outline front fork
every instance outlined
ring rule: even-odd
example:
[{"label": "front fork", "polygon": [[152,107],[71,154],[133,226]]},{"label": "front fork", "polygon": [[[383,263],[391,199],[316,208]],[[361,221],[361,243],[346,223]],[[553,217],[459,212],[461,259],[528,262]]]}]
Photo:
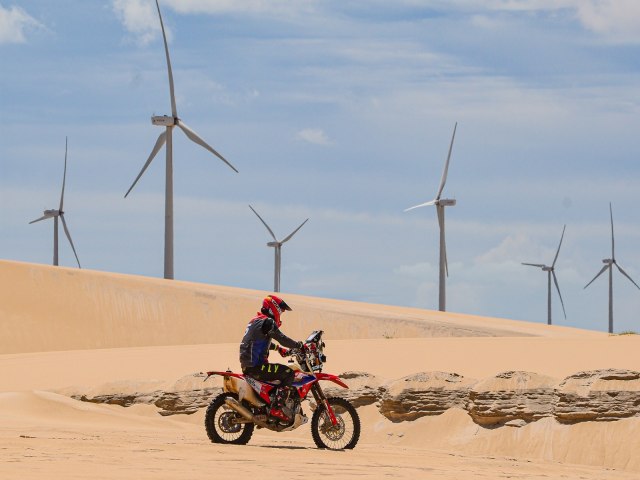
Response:
[{"label": "front fork", "polygon": [[336,418],[335,414],[326,397],[323,391],[320,386],[320,384],[316,382],[311,391],[318,406],[319,409],[322,404],[325,409],[333,426],[336,426],[338,422]]}]

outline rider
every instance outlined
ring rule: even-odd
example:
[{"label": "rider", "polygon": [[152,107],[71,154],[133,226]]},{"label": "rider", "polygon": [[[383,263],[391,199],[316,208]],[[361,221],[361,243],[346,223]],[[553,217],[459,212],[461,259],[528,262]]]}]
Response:
[{"label": "rider", "polygon": [[[263,301],[261,311],[249,322],[240,346],[240,361],[243,373],[259,380],[279,385],[275,392],[270,409],[270,415],[285,421],[291,421],[282,410],[287,388],[293,383],[294,371],[285,365],[268,362],[269,350],[277,350],[283,357],[289,354],[292,348],[303,349],[303,342],[293,340],[280,331],[281,323],[281,313],[292,310],[282,299],[274,295],[268,295]],[[272,339],[277,341],[282,346],[278,346],[272,343]]]}]

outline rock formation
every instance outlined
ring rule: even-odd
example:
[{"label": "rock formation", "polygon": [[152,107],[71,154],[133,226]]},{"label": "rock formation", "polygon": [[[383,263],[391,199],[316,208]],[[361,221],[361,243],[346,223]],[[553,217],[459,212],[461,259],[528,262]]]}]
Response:
[{"label": "rock formation", "polygon": [[517,420],[521,420],[526,423],[553,415],[553,406],[555,402],[554,386],[556,382],[553,378],[533,373],[518,371],[507,371],[479,382],[469,391],[467,410],[475,422],[481,425],[488,425],[503,424]]},{"label": "rock formation", "polygon": [[584,421],[607,421],[640,415],[640,372],[625,370],[610,369],[580,372],[566,378],[557,388],[557,400],[554,411],[555,416],[561,423],[574,423]]},{"label": "rock formation", "polygon": [[202,374],[184,376],[170,386],[154,382],[123,382],[111,383],[85,393],[81,393],[72,388],[60,392],[82,401],[119,405],[126,407],[136,404],[152,404],[159,408],[159,415],[188,414],[195,413],[198,409],[207,407],[212,398],[222,392],[220,379],[210,379],[204,384]]},{"label": "rock formation", "polygon": [[389,383],[386,387],[380,401],[379,409],[382,415],[394,422],[409,421],[428,415],[438,415],[453,407],[466,408],[470,386],[474,384],[474,380],[467,379],[455,373],[435,372],[423,372]]},{"label": "rock formation", "polygon": [[[379,378],[366,372],[345,372],[340,376],[350,389],[344,389],[329,382],[322,382],[327,396],[338,396],[348,399],[357,407],[376,404],[381,414],[393,422],[411,421],[427,415],[438,415],[452,408],[463,408],[477,424],[488,427],[504,425],[518,427],[545,417],[551,417],[562,423],[575,423],[587,421],[610,421],[640,415],[640,372],[611,369],[576,373],[559,382],[551,377],[529,372],[508,371],[480,381],[466,378],[454,373],[438,372],[423,372],[385,383]],[[152,404],[158,406],[160,415],[189,414],[207,406],[212,398],[221,392],[221,378],[215,377],[203,384],[203,375],[186,375],[168,386],[152,382],[121,382],[108,384],[84,393],[74,388],[59,392],[80,400],[129,406],[136,403]]]}]

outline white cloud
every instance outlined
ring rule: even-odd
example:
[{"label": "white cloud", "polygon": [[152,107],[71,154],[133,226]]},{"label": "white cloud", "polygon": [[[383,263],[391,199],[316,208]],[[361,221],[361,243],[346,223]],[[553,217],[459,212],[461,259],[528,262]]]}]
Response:
[{"label": "white cloud", "polygon": [[326,134],[322,129],[305,129],[298,132],[297,135],[298,138],[312,144],[321,145],[330,145],[331,141]]},{"label": "white cloud", "polygon": [[0,45],[14,43],[26,43],[25,31],[31,28],[42,28],[42,25],[25,11],[19,7],[13,6],[7,9],[0,4]]},{"label": "white cloud", "polygon": [[[139,0],[113,0],[113,8],[122,23],[127,30],[134,35],[141,44],[146,44],[153,40],[160,29],[160,25],[157,16],[154,5],[151,1]],[[166,35],[170,37],[168,30]]]},{"label": "white cloud", "polygon": [[640,3],[636,0],[601,0],[595,1],[580,2],[576,6],[580,20],[586,27],[593,31],[607,36],[614,40],[623,41],[631,41],[636,42],[640,41]]},{"label": "white cloud", "polygon": [[234,13],[257,14],[268,14],[274,16],[291,16],[298,13],[311,12],[317,3],[317,0],[244,0],[240,1],[234,0],[167,0],[167,3],[175,10],[181,13],[209,13],[213,14]]},{"label": "white cloud", "polygon": [[482,264],[486,263],[491,264],[501,264],[505,263],[526,261],[532,263],[544,263],[549,260],[545,254],[544,258],[538,258],[543,256],[540,247],[531,240],[528,235],[521,233],[515,233],[506,237],[500,244],[476,258],[476,262]]},{"label": "white cloud", "polygon": [[[494,10],[542,12],[552,12],[565,11],[574,12],[575,16],[586,29],[601,35],[609,40],[621,42],[630,42],[635,43],[640,42],[640,3],[636,0],[495,0],[489,5]],[[466,0],[462,0],[462,4],[477,3],[477,7],[482,7],[487,2],[477,2]]]}]

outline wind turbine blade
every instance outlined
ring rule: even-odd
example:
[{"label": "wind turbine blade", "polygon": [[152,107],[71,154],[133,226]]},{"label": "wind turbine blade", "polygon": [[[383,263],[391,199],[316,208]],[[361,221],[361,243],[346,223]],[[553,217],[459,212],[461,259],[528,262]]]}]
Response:
[{"label": "wind turbine blade", "polygon": [[165,30],[161,13],[159,5],[158,0],[156,0],[156,4],[161,26],[165,50],[167,63],[170,92],[172,115],[175,119],[177,116],[177,111],[175,99],[174,88],[174,84],[172,71],[171,64],[168,47]]},{"label": "wind turbine blade", "polygon": [[564,305],[563,300],[559,287],[558,281],[554,271],[550,272],[552,273],[553,278],[562,306],[565,319],[566,319],[566,313]]},{"label": "wind turbine blade", "polygon": [[540,268],[544,268],[546,266],[542,264],[523,263],[522,264],[522,265],[531,266]]},{"label": "wind turbine blade", "polygon": [[451,156],[455,135],[457,127],[457,121],[455,124],[453,133],[447,158],[442,175],[441,180],[436,198],[438,200],[439,200],[445,185],[447,179],[449,164]]},{"label": "wind turbine blade", "polygon": [[152,151],[142,169],[127,192],[126,191],[125,198],[126,198],[130,192],[134,187],[137,183],[140,178],[146,170],[158,152],[162,147],[166,141],[166,131],[160,134]]},{"label": "wind turbine blade", "polygon": [[584,288],[585,289],[598,278],[601,274],[611,266],[608,264],[604,266],[599,272]]},{"label": "wind turbine blade", "polygon": [[563,228],[563,230],[558,248],[552,264],[551,266],[552,268],[554,267],[557,260],[562,243],[566,227],[566,223]]},{"label": "wind turbine blade", "polygon": [[60,214],[60,215],[65,233],[69,241],[76,259],[78,264],[78,267],[81,268],[81,267],[75,248],[68,229],[64,216],[64,214]]},{"label": "wind turbine blade", "polygon": [[43,215],[43,216],[37,219],[30,222],[28,223],[31,224],[47,219],[52,217],[49,215]]},{"label": "wind turbine blade", "polygon": [[639,289],[640,289],[640,287],[620,266],[616,262],[616,266],[622,274],[626,277]]},{"label": "wind turbine blade", "polygon": [[59,211],[63,211],[64,193],[65,189],[66,177],[67,157],[68,143],[68,137],[65,137],[65,160],[64,165],[63,182],[60,201],[59,207]]},{"label": "wind turbine blade", "polygon": [[610,212],[611,226],[612,246],[612,259],[615,260],[615,249],[614,230],[613,223],[612,210],[612,206],[610,201]]},{"label": "wind turbine blade", "polygon": [[180,120],[177,124],[183,131],[187,136],[187,137],[195,143],[198,144],[215,155],[224,162],[232,169],[238,174],[238,170],[220,154],[196,134],[196,133]]},{"label": "wind turbine blade", "polygon": [[295,233],[297,233],[302,227],[309,219],[308,218],[290,234],[281,241],[281,244],[283,244],[293,237]]},{"label": "wind turbine blade", "polygon": [[271,235],[275,242],[277,242],[277,238],[275,236],[273,232],[267,224],[262,218],[250,204],[249,207],[254,213],[261,221],[267,229]]},{"label": "wind turbine blade", "polygon": [[421,204],[405,209],[404,212],[407,212],[414,209],[426,206],[429,206],[434,205],[436,200],[434,198],[434,200]]},{"label": "wind turbine blade", "polygon": [[447,278],[448,276],[448,261],[446,245],[446,241],[443,244],[444,252],[445,268]]}]

